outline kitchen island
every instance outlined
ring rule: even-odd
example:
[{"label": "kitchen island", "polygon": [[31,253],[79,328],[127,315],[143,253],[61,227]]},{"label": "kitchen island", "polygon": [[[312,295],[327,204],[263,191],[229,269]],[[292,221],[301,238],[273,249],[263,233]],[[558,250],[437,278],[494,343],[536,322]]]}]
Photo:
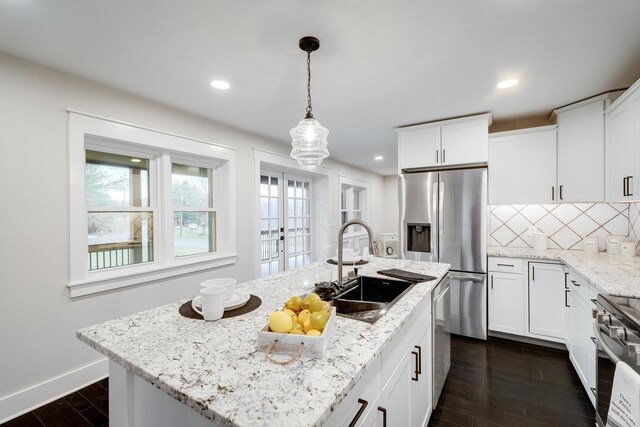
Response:
[{"label": "kitchen island", "polygon": [[[314,284],[316,265],[237,285],[237,289],[259,296],[263,303],[257,310],[242,316],[211,322],[184,318],[177,311],[186,300],[170,304],[79,330],[77,334],[79,339],[110,358],[110,421],[112,426],[179,425],[288,426],[311,426],[333,423],[345,398],[374,370],[385,372],[385,366],[380,360],[384,351],[391,352],[398,344],[400,336],[430,306],[431,291],[448,274],[449,265],[377,258],[359,269],[359,275],[377,276],[376,272],[383,269],[394,268],[435,276],[435,280],[417,284],[394,305],[374,324],[338,317],[328,350],[321,359],[302,358],[286,366],[272,364],[257,348],[257,333],[272,311],[279,309],[301,283]],[[179,408],[166,409],[178,403]]]}]

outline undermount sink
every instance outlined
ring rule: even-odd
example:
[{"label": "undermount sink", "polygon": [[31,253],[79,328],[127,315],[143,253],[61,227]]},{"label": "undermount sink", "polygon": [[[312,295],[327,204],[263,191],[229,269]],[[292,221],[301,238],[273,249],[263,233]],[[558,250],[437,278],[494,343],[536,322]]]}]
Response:
[{"label": "undermount sink", "polygon": [[414,283],[400,280],[363,276],[360,276],[344,284],[345,290],[334,297],[333,302],[339,316],[372,323],[376,321],[386,313],[390,307],[394,304],[407,292],[414,286]]}]

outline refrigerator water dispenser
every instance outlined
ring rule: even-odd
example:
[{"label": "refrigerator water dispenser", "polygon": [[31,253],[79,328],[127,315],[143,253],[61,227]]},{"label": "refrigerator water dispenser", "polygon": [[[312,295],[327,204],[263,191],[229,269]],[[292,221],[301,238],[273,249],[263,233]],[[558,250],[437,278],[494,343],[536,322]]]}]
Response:
[{"label": "refrigerator water dispenser", "polygon": [[420,252],[425,252],[429,253],[432,251],[431,244],[431,224],[427,223],[413,223],[407,224],[407,251]]}]

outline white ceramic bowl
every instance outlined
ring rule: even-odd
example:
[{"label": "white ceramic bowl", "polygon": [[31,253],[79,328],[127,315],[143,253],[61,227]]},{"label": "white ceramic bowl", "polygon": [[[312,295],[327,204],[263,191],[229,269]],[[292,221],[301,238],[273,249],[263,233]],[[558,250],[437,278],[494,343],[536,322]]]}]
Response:
[{"label": "white ceramic bowl", "polygon": [[216,279],[211,279],[201,282],[200,286],[203,288],[214,286],[221,286],[225,288],[225,301],[227,301],[231,298],[233,294],[233,290],[237,282],[236,279],[230,278],[214,278]]}]

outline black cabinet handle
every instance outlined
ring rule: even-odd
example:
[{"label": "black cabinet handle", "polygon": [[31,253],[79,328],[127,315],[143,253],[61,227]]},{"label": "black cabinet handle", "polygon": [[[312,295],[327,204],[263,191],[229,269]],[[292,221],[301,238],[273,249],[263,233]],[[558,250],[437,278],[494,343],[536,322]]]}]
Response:
[{"label": "black cabinet handle", "polygon": [[446,151],[444,148],[442,151],[442,162],[445,163],[446,163]]},{"label": "black cabinet handle", "polygon": [[596,388],[592,387],[590,387],[591,392],[593,393],[594,397],[597,397],[596,392]]},{"label": "black cabinet handle", "polygon": [[495,288],[494,287],[494,277],[495,276],[491,275],[491,289]]},{"label": "black cabinet handle", "polygon": [[579,285],[575,280],[571,280],[571,284],[572,282],[574,286],[580,287],[580,283]]},{"label": "black cabinet handle", "polygon": [[412,380],[417,382],[419,379],[418,364],[419,356],[417,352],[413,351],[411,353],[415,356],[416,362],[416,368],[414,371],[415,375],[415,379],[412,375]]},{"label": "black cabinet handle", "polygon": [[624,177],[623,180],[623,196],[627,196],[627,177]]},{"label": "black cabinet handle", "polygon": [[504,264],[498,263],[497,266],[502,267],[508,267],[512,268],[515,266],[512,264]]},{"label": "black cabinet handle", "polygon": [[362,405],[361,406],[356,414],[352,420],[349,424],[349,427],[354,427],[359,419],[361,417],[369,403],[365,400],[360,398],[358,400],[358,404]]},{"label": "black cabinet handle", "polygon": [[378,409],[378,411],[382,412],[383,418],[382,423],[383,427],[387,427],[387,411],[385,407],[379,406]]},{"label": "black cabinet handle", "polygon": [[594,344],[597,344],[596,339],[595,337],[590,337],[590,338]]},{"label": "black cabinet handle", "polygon": [[418,374],[422,374],[421,365],[421,358],[422,360],[421,353],[421,347],[416,345],[417,346],[413,346],[418,350],[418,363],[417,372]]},{"label": "black cabinet handle", "polygon": [[532,265],[532,281],[535,281],[535,266]]},{"label": "black cabinet handle", "polygon": [[555,187],[552,186],[552,201],[555,201]]},{"label": "black cabinet handle", "polygon": [[562,200],[563,200],[563,185],[560,185],[559,188],[559,199]]},{"label": "black cabinet handle", "polygon": [[627,179],[627,196],[633,196],[633,193],[631,189],[631,179],[633,179],[633,176],[628,176]]},{"label": "black cabinet handle", "polygon": [[569,289],[568,286],[568,275],[570,274],[565,272],[565,281],[564,286],[565,284],[565,289]]},{"label": "black cabinet handle", "polygon": [[568,293],[571,291],[568,289],[566,290],[565,291],[565,307],[571,308],[570,307],[572,306],[568,305]]}]

